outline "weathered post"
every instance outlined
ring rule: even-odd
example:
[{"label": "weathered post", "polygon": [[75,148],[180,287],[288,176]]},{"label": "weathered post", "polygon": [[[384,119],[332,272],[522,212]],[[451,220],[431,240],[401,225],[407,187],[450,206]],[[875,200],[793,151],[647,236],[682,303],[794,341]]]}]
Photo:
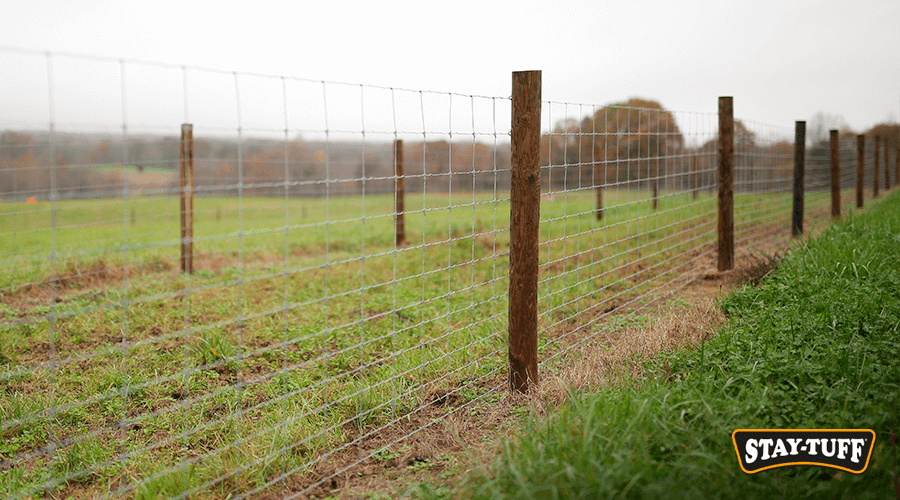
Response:
[{"label": "weathered post", "polygon": [[873,194],[873,198],[877,198],[879,195],[879,172],[880,160],[879,156],[880,148],[880,137],[877,135],[875,135],[874,152],[874,167]]},{"label": "weathered post", "polygon": [[718,185],[718,271],[725,271],[734,268],[734,208],[733,204],[734,190],[734,132],[733,109],[733,97],[720,97],[718,110],[719,126],[717,155],[719,176]]},{"label": "weathered post", "polygon": [[180,173],[181,197],[181,269],[183,273],[193,274],[193,190],[194,186],[193,163],[193,141],[192,124],[183,124],[181,130]]},{"label": "weathered post", "polygon": [[831,184],[831,212],[833,218],[840,218],[840,177],[839,154],[839,130],[830,130],[830,162]]},{"label": "weathered post", "polygon": [[865,137],[862,133],[857,136],[857,163],[856,204],[857,208],[862,208],[864,205],[864,194],[863,190],[864,176],[864,166],[865,144]]},{"label": "weathered post", "polygon": [[806,121],[795,121],[794,170],[793,193],[792,228],[792,235],[796,237],[803,234],[804,210],[804,202],[805,154],[805,137]]},{"label": "weathered post", "polygon": [[399,247],[406,242],[405,229],[404,212],[405,184],[403,158],[403,143],[402,139],[396,139],[394,144],[395,182],[395,245]]},{"label": "weathered post", "polygon": [[539,262],[540,180],[539,160],[540,156],[541,71],[525,71],[512,73],[511,173],[510,254],[509,323],[509,383],[512,392],[527,392],[530,387],[538,382],[537,361],[537,302]]}]

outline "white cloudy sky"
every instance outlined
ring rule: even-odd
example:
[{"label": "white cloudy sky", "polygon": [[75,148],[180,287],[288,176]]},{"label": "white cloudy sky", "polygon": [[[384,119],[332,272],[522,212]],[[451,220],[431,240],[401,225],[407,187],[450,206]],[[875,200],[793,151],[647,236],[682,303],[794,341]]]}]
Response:
[{"label": "white cloudy sky", "polygon": [[[714,113],[718,95],[734,95],[736,116],[791,128],[795,119],[809,119],[818,111],[841,116],[856,131],[900,116],[900,1],[869,1],[574,1],[345,1],[295,2],[258,0],[251,2],[5,0],[0,17],[0,46],[157,61],[214,68],[406,88],[508,97],[511,71],[534,69],[543,70],[543,99],[603,105],[636,96],[658,100],[669,109]],[[46,65],[39,56],[6,56],[0,74],[6,83],[0,85],[0,122],[46,122],[45,107],[34,103],[46,98]],[[65,101],[67,89],[88,88],[103,96],[96,102],[116,100],[119,69],[71,71],[56,59],[58,101]],[[116,122],[115,113],[96,103],[96,116],[90,116],[92,104],[57,105],[72,123]],[[129,69],[129,82],[142,78],[140,71]],[[172,116],[184,114],[183,106],[173,106]],[[243,108],[261,108],[248,99]],[[140,97],[129,96],[132,108]],[[180,77],[172,73],[175,88]]]}]

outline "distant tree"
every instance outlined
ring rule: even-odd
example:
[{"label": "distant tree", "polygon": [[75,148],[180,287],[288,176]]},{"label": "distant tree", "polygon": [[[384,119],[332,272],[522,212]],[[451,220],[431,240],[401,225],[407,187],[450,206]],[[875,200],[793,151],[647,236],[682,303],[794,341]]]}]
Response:
[{"label": "distant tree", "polygon": [[[605,106],[580,121],[569,119],[558,122],[550,134],[542,137],[541,165],[566,165],[570,170],[567,177],[571,185],[573,180],[583,186],[589,186],[595,182],[618,182],[651,177],[660,160],[664,160],[683,147],[684,140],[674,116],[658,102],[645,99],[633,98],[626,101]],[[562,175],[554,175],[554,184],[562,181]],[[602,171],[594,169],[594,165],[603,165]]]},{"label": "distant tree", "polygon": [[808,144],[813,146],[829,142],[830,130],[839,130],[844,129],[849,130],[849,126],[845,122],[844,118],[840,115],[824,113],[820,111],[815,114],[809,121],[807,125],[807,140]]},{"label": "distant tree", "polygon": [[865,132],[868,141],[876,135],[880,137],[882,141],[886,140],[894,142],[900,139],[900,124],[880,123],[874,126]]}]

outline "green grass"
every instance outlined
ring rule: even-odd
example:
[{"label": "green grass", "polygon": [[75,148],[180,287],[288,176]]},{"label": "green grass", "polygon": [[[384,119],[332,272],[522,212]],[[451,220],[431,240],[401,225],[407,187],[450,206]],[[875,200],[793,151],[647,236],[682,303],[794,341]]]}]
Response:
[{"label": "green grass", "polygon": [[89,168],[95,171],[103,173],[145,174],[162,175],[172,176],[173,180],[178,173],[178,170],[156,167],[150,167],[146,166],[140,169],[135,165],[117,165],[109,164],[107,165],[95,165]]},{"label": "green grass", "polygon": [[[407,247],[394,249],[391,195],[305,199],[196,197],[195,202],[195,276],[178,274],[179,203],[176,198],[141,198],[0,204],[0,456],[21,457],[61,441],[65,446],[0,472],[0,496],[19,498],[53,480],[51,490],[80,487],[96,493],[141,479],[125,496],[152,497],[189,487],[201,498],[216,498],[264,486],[283,472],[300,472],[319,455],[354,436],[390,423],[424,403],[435,390],[472,387],[479,379],[502,377],[505,371],[509,204],[488,194],[407,196]],[[689,260],[708,251],[715,233],[714,197],[665,193],[654,213],[643,191],[607,191],[604,220],[594,219],[591,191],[568,193],[542,203],[540,311],[541,353],[551,352],[562,324],[618,298],[653,297],[666,282],[692,268]],[[738,195],[736,213],[739,234],[754,240],[786,227],[788,195]],[[814,207],[825,194],[812,194],[807,204]]]},{"label": "green grass", "polygon": [[[721,303],[730,323],[697,350],[678,351],[647,363],[648,377],[631,385],[589,394],[575,394],[546,420],[527,422],[520,437],[506,443],[501,456],[486,475],[473,475],[461,498],[893,498],[898,451],[889,444],[889,436],[900,429],[900,264],[900,197],[895,192],[889,200],[866,214],[850,216],[793,252],[759,287],[743,287]],[[792,467],[746,476],[739,468],[730,436],[737,428],[873,428],[878,438],[867,472],[858,476],[815,467]]]}]

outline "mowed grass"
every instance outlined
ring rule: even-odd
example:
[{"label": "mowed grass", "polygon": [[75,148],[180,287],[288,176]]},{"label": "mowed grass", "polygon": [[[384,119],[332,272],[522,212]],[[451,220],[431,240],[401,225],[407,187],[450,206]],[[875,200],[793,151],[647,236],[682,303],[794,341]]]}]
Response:
[{"label": "mowed grass", "polygon": [[[65,489],[147,499],[189,492],[190,498],[215,498],[268,487],[283,475],[304,471],[327,450],[400,419],[444,390],[471,389],[463,393],[476,398],[480,381],[504,376],[509,254],[509,203],[488,193],[410,195],[406,199],[407,245],[395,248],[392,195],[312,199],[195,197],[195,275],[179,274],[179,199],[143,198],[0,204],[0,461],[0,493],[18,499],[43,490]],[[592,189],[557,194],[542,201],[540,311],[542,353],[552,348],[559,323],[617,300],[647,295],[696,266],[715,240],[715,199],[707,194],[664,193],[655,212],[645,192],[606,190],[604,220],[594,218]],[[787,226],[790,199],[786,194],[737,196],[738,234],[768,234]]]},{"label": "mowed grass", "polygon": [[[899,454],[892,440],[900,428],[900,288],[900,196],[896,193],[867,214],[852,216],[795,250],[759,287],[746,286],[723,301],[722,308],[730,320],[718,335],[694,349],[671,353],[646,363],[647,379],[594,394],[574,394],[546,420],[527,422],[521,435],[505,444],[502,455],[487,473],[473,475],[459,498],[854,498],[894,498]],[[736,429],[874,429],[877,439],[866,473],[857,475],[816,467],[789,467],[746,476],[740,469],[730,435]],[[433,488],[425,488],[426,497],[439,496]]]}]

